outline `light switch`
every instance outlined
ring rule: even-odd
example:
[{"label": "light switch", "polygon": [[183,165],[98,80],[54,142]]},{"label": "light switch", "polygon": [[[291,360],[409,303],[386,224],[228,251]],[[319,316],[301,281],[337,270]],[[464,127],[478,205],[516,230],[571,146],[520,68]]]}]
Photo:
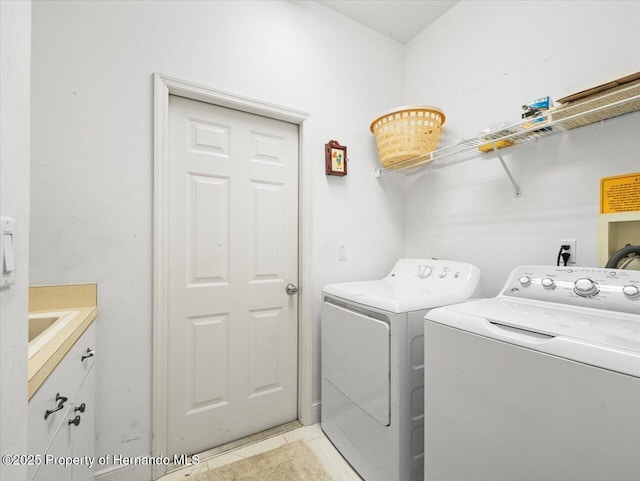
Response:
[{"label": "light switch", "polygon": [[2,267],[0,287],[4,287],[14,282],[15,276],[16,265],[14,247],[15,220],[7,217],[2,217],[0,220],[0,254],[2,261],[1,267]]},{"label": "light switch", "polygon": [[13,234],[7,233],[3,233],[4,258],[3,267],[3,273],[11,273],[15,268],[15,259],[13,247]]},{"label": "light switch", "polygon": [[346,260],[347,258],[347,247],[346,243],[339,243],[339,256],[338,260]]}]

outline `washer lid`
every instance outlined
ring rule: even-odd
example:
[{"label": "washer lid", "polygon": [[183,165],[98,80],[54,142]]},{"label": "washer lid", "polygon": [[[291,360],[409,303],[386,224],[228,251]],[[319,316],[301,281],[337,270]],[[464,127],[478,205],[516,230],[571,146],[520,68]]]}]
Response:
[{"label": "washer lid", "polygon": [[640,316],[631,314],[555,304],[546,302],[521,299],[517,300],[494,298],[450,306],[430,311],[424,318],[443,324],[487,337],[622,373],[640,377]]},{"label": "washer lid", "polygon": [[392,270],[384,279],[371,281],[331,284],[324,287],[324,292],[352,302],[395,313],[401,313],[427,309],[464,301],[476,294],[478,288],[480,273],[477,267],[467,263],[428,259],[402,259],[397,261]]}]

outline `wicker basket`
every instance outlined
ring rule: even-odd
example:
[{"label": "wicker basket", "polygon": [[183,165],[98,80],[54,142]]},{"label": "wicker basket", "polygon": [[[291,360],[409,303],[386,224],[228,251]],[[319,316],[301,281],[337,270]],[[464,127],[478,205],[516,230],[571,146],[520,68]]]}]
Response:
[{"label": "wicker basket", "polygon": [[402,107],[379,117],[373,121],[370,127],[371,132],[376,136],[378,151],[383,167],[391,169],[399,169],[411,167],[417,163],[425,163],[425,159],[410,160],[419,156],[436,150],[439,140],[441,127],[445,121],[445,116],[443,112],[435,107],[418,106],[416,107]]},{"label": "wicker basket", "polygon": [[[601,89],[609,85],[593,88],[594,94],[589,91],[558,100],[562,104],[552,112],[552,117],[554,121],[610,104],[615,102],[640,95],[640,86],[639,73],[611,83],[611,88]],[[600,110],[560,122],[561,126],[567,129],[571,129],[604,120],[635,111],[640,110],[640,99],[635,99],[628,102]],[[627,79],[633,80],[622,83],[618,82]]]}]

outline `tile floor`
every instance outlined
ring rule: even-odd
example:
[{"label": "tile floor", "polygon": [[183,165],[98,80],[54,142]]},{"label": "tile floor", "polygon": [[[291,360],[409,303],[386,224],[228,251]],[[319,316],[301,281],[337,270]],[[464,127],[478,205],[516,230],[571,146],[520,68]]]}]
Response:
[{"label": "tile floor", "polygon": [[189,476],[258,454],[301,439],[305,442],[318,458],[328,475],[332,477],[334,481],[363,481],[342,457],[321,430],[319,423],[309,426],[303,426],[287,432],[218,455],[213,457],[201,460],[197,466],[189,466],[163,476],[159,481],[173,481],[186,480]]}]

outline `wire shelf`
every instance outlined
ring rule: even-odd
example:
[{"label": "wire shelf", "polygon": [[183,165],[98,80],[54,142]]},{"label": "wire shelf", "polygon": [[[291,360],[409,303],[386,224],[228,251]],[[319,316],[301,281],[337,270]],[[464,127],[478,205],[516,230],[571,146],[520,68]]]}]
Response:
[{"label": "wire shelf", "polygon": [[[526,119],[491,134],[491,139],[486,134],[462,140],[456,143],[416,157],[395,164],[393,169],[382,169],[378,172],[397,172],[407,175],[439,169],[477,158],[489,156],[497,152],[502,153],[508,152],[511,147],[535,141],[567,131],[563,124],[570,125],[572,120],[589,119],[588,124],[629,113],[629,104],[640,102],[640,94],[636,93],[640,87],[637,83],[625,88],[571,105],[559,107],[535,116],[535,122],[531,119]],[[488,145],[492,148],[487,152],[480,151],[479,147]],[[562,118],[554,118],[554,113],[562,112]],[[498,149],[498,144],[510,144]],[[627,97],[620,99],[620,95],[631,94]],[[411,167],[402,168],[402,165]]]}]

